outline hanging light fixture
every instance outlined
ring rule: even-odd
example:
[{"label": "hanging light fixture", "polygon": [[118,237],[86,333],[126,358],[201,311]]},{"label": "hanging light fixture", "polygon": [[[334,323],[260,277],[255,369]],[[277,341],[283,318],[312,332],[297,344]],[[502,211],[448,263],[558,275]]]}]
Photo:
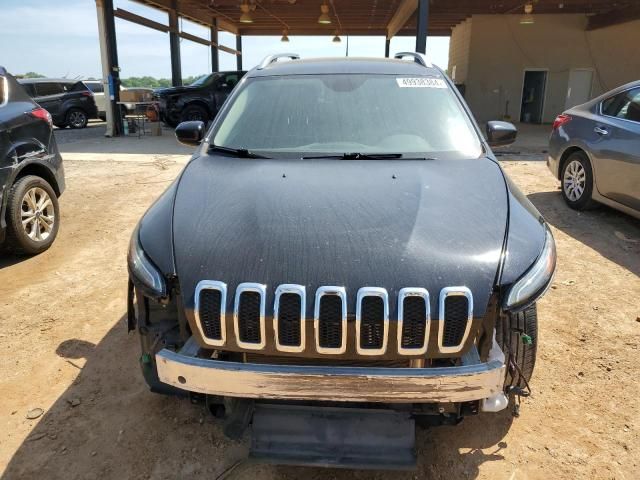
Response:
[{"label": "hanging light fixture", "polygon": [[532,14],[533,10],[533,4],[531,3],[526,3],[524,6],[524,15],[520,18],[520,22],[518,22],[522,25],[530,25],[536,23]]},{"label": "hanging light fixture", "polygon": [[321,13],[319,17],[318,18],[318,23],[323,24],[330,24],[332,23],[331,19],[329,15],[329,7],[326,2],[326,0],[324,0],[323,3],[320,8],[321,9]]},{"label": "hanging light fixture", "polygon": [[288,34],[288,30],[284,28],[283,33],[281,38],[281,42],[289,42]]},{"label": "hanging light fixture", "polygon": [[333,43],[341,43],[341,39],[337,30],[335,33],[335,35],[332,40]]},{"label": "hanging light fixture", "polygon": [[240,8],[242,13],[239,19],[240,23],[253,23],[253,18],[251,17],[250,10],[251,9],[249,4],[245,2],[243,2],[240,6]]}]

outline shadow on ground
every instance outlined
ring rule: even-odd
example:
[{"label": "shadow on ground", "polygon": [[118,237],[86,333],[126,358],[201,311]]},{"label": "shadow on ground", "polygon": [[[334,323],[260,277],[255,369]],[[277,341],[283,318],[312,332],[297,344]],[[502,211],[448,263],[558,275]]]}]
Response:
[{"label": "shadow on ground", "polygon": [[572,210],[567,206],[559,190],[531,194],[527,196],[542,214],[547,222],[563,232],[596,251],[601,255],[640,277],[640,221],[630,216],[603,205],[591,210],[581,212]]},{"label": "shadow on ground", "polygon": [[123,317],[97,345],[78,339],[65,340],[55,349],[58,355],[79,369],[77,378],[42,417],[11,458],[2,480],[34,478],[58,479],[165,478],[246,478],[263,479],[272,478],[343,479],[360,478],[395,479],[476,477],[482,464],[503,459],[501,451],[508,447],[502,440],[511,426],[512,418],[509,411],[470,418],[457,427],[442,427],[417,431],[418,470],[414,472],[381,472],[259,465],[246,462],[248,434],[242,442],[233,442],[223,437],[220,421],[207,414],[204,405],[192,404],[189,400],[152,394],[147,390],[138,367],[138,341],[135,334],[127,335]]}]

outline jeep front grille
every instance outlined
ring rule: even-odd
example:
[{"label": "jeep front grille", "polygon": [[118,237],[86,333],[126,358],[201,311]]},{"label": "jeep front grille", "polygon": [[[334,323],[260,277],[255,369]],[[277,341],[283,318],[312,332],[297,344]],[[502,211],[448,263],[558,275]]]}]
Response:
[{"label": "jeep front grille", "polygon": [[[306,342],[307,298],[304,285],[284,284],[276,288],[272,311],[266,312],[267,290],[265,284],[243,283],[237,286],[234,299],[233,320],[234,343],[238,348],[249,350],[263,350],[270,338],[275,340],[275,350],[283,352],[301,352],[314,347],[317,353],[331,355],[345,354],[348,344],[361,356],[382,355],[389,351],[403,355],[424,355],[428,350],[431,325],[430,296],[425,288],[404,288],[399,291],[397,299],[397,337],[390,349],[389,338],[390,313],[388,292],[384,288],[364,287],[359,289],[355,301],[355,338],[348,338],[347,309],[347,294],[344,287],[332,286],[319,287],[310,301],[313,301],[313,341]],[[467,287],[447,287],[442,289],[439,296],[437,326],[437,352],[444,354],[454,354],[462,351],[470,333],[473,317],[473,296]],[[196,286],[195,303],[196,325],[204,342],[209,346],[220,347],[227,345],[226,325],[227,285],[217,281],[202,281]],[[266,317],[273,318],[273,327],[267,336]]]}]

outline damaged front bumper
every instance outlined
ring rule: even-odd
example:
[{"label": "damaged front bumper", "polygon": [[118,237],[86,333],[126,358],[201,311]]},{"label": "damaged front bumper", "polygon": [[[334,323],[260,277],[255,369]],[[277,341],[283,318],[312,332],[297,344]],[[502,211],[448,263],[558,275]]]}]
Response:
[{"label": "damaged front bumper", "polygon": [[486,399],[502,395],[506,369],[505,362],[494,358],[485,363],[481,362],[475,347],[462,357],[461,365],[456,367],[410,368],[323,367],[288,365],[270,365],[230,362],[197,357],[199,347],[191,338],[179,353],[164,348],[155,357],[159,379],[164,383],[185,390],[204,394],[257,399],[399,403],[465,402]]}]

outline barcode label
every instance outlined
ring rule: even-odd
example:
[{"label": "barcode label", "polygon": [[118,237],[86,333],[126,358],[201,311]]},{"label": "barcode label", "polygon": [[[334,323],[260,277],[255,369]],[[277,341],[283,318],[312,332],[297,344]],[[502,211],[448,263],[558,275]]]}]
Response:
[{"label": "barcode label", "polygon": [[447,88],[447,84],[443,79],[439,78],[421,77],[415,78],[396,78],[399,87],[404,88]]}]

